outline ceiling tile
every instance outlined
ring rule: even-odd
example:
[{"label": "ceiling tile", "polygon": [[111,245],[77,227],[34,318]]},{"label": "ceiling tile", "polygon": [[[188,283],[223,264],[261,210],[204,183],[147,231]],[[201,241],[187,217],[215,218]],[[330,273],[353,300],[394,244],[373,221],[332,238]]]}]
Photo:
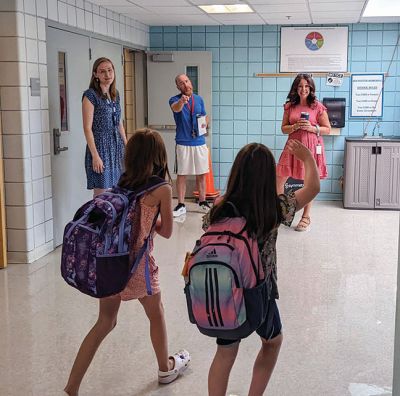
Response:
[{"label": "ceiling tile", "polygon": [[[161,7],[145,7],[145,9],[153,13],[164,15],[205,15],[205,13],[196,7],[167,7],[163,6]],[[182,22],[186,23],[185,21]]]},{"label": "ceiling tile", "polygon": [[265,20],[260,16],[257,14],[250,13],[252,14],[246,13],[248,14],[213,14],[213,18],[218,21],[225,25],[242,25],[242,24],[246,25],[255,24],[265,24]]},{"label": "ceiling tile", "polygon": [[357,2],[349,1],[344,3],[342,2],[324,2],[312,4],[310,6],[312,12],[317,11],[327,12],[334,11],[336,14],[336,11],[344,10],[349,11],[362,11],[364,4],[364,2]]},{"label": "ceiling tile", "polygon": [[282,13],[290,11],[292,13],[297,12],[295,13],[300,12],[304,13],[308,12],[308,9],[306,5],[297,3],[297,4],[275,5],[254,5],[253,9],[259,13],[271,13],[280,12]]}]

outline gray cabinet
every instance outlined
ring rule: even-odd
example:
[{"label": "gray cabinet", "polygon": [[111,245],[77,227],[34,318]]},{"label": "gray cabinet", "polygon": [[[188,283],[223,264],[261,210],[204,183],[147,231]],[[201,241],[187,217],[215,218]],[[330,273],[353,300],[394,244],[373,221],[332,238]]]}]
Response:
[{"label": "gray cabinet", "polygon": [[388,139],[367,140],[347,138],[345,152],[344,191],[344,208],[371,209],[400,209],[400,141]]}]

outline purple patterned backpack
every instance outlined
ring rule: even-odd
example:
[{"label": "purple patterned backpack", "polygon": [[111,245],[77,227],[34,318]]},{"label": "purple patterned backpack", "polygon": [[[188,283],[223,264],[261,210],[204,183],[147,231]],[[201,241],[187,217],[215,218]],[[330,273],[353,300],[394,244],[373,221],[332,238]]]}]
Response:
[{"label": "purple patterned backpack", "polygon": [[[151,232],[136,256],[132,258],[130,255],[131,241],[134,234],[132,216],[135,212],[135,206],[141,196],[146,193],[159,187],[168,182],[156,176],[152,176],[147,185],[134,191],[128,190],[117,186],[112,189],[99,195],[79,208],[72,221],[65,226],[61,259],[61,274],[66,282],[83,293],[94,297],[101,298],[116,294],[122,291],[135,271],[141,259],[148,249]],[[146,285],[150,286],[148,266],[146,264]],[[154,217],[152,232],[154,227],[158,216]]]}]

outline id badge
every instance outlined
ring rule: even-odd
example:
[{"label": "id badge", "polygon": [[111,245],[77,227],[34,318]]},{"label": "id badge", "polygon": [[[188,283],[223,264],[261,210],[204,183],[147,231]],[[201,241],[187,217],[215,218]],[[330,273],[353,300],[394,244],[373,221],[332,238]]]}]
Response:
[{"label": "id badge", "polygon": [[316,153],[317,155],[321,155],[322,153],[322,147],[319,143],[316,147]]}]

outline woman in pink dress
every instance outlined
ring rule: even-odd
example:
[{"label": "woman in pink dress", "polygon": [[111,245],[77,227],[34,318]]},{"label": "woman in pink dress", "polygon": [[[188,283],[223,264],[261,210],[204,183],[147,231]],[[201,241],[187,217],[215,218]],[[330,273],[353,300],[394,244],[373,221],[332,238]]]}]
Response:
[{"label": "woman in pink dress", "polygon": [[[319,170],[320,179],[327,178],[327,171],[323,139],[320,135],[328,135],[331,129],[326,107],[318,101],[315,95],[315,85],[313,80],[309,74],[298,74],[293,82],[284,107],[284,112],[281,129],[283,133],[289,135],[288,140],[295,139],[307,146],[313,154]],[[284,193],[284,185],[289,176],[295,179],[304,180],[304,164],[293,155],[289,151],[286,144],[277,165],[277,188],[278,194]],[[297,231],[307,231],[311,222],[310,216],[312,201],[304,209],[301,219],[295,229]]]}]

